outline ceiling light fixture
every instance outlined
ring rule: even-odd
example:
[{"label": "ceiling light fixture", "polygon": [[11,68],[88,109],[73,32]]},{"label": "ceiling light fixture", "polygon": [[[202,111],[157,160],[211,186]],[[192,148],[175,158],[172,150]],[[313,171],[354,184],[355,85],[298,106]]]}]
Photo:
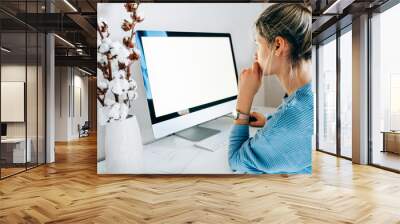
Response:
[{"label": "ceiling light fixture", "polygon": [[12,51],[6,48],[2,47],[1,46],[1,51],[3,51],[7,53],[10,53]]},{"label": "ceiling light fixture", "polygon": [[326,9],[324,11],[322,14],[339,14],[343,13],[343,9],[347,7],[353,3],[355,1],[353,0],[337,0]]},{"label": "ceiling light fixture", "polygon": [[64,3],[68,5],[73,11],[78,12],[78,11],[68,0],[64,0]]},{"label": "ceiling light fixture", "polygon": [[84,73],[90,76],[92,76],[92,73],[89,72],[85,70],[78,67],[78,71],[79,70]]},{"label": "ceiling light fixture", "polygon": [[56,34],[53,35],[68,45],[74,48],[76,48],[76,46],[70,42],[60,36]]}]

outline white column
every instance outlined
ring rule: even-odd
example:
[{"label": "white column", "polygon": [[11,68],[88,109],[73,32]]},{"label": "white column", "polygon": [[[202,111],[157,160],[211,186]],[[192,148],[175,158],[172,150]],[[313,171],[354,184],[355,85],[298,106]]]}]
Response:
[{"label": "white column", "polygon": [[353,68],[352,93],[353,94],[352,107],[352,162],[359,164],[368,164],[368,15],[361,15],[361,16],[353,20],[352,28],[353,32],[352,36],[353,56],[352,54]]},{"label": "white column", "polygon": [[[54,143],[55,127],[55,47],[54,34],[50,33],[46,35],[46,163],[51,163],[55,161],[55,147]],[[47,12],[54,12],[54,7],[51,1],[46,1]]]}]

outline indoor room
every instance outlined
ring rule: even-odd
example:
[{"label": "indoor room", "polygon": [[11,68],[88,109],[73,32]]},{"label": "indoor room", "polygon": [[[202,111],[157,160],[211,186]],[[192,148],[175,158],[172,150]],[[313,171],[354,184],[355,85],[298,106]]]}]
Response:
[{"label": "indoor room", "polygon": [[400,66],[397,55],[400,50],[399,38],[400,4],[398,0],[270,0],[199,1],[137,0],[0,0],[0,117],[1,133],[0,156],[0,223],[386,223],[400,223],[400,95]]}]

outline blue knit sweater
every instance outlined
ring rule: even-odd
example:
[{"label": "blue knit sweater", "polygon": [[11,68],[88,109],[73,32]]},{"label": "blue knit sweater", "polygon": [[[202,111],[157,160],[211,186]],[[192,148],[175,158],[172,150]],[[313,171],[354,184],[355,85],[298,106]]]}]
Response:
[{"label": "blue knit sweater", "polygon": [[273,115],[269,119],[264,127],[258,130],[254,137],[249,138],[249,125],[234,125],[230,135],[229,154],[229,163],[232,170],[238,173],[252,173],[259,174],[263,173],[274,174],[309,174],[312,170],[312,159],[311,157],[313,128],[313,112],[314,108],[313,101],[313,95],[310,82],[286,98]]}]

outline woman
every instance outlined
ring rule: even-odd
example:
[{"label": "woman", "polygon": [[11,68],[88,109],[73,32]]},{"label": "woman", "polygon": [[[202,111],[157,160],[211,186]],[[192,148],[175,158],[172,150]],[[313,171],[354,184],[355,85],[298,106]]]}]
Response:
[{"label": "woman", "polygon": [[[311,53],[312,49],[311,42],[311,11],[302,4],[276,4],[267,8],[256,21],[256,36],[257,50],[255,61],[251,67],[242,71],[239,82],[239,92],[236,110],[238,115],[234,121],[234,126],[231,132],[229,150],[229,163],[232,170],[241,173],[284,173],[288,174],[301,173],[311,173],[311,145],[313,130],[313,95],[311,87]],[[263,75],[276,75],[282,87],[288,95],[273,115],[267,121],[261,113],[250,112],[253,99],[261,84]],[[249,138],[249,126],[263,127],[253,137]],[[256,121],[250,122],[250,116],[255,117]]]}]

